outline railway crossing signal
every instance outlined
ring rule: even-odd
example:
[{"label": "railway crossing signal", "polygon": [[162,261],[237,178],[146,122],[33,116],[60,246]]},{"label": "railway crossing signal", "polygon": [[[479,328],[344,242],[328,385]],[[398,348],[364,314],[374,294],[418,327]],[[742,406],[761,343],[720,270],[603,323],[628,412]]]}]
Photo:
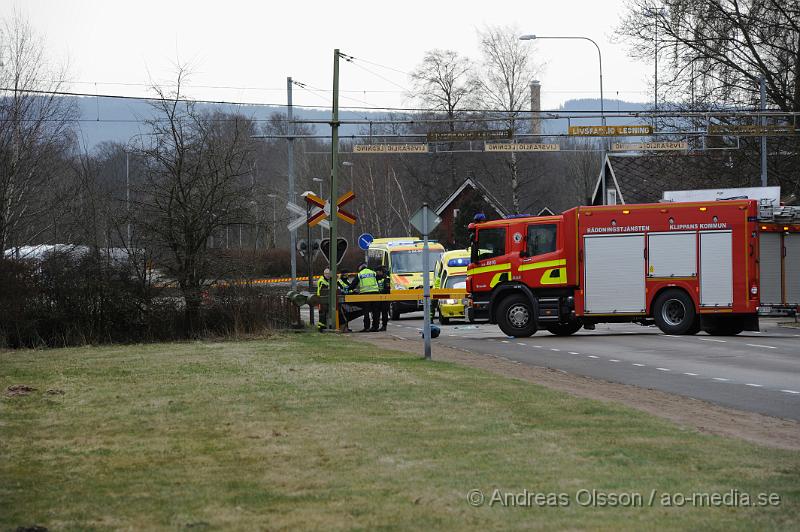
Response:
[{"label": "railway crossing signal", "polygon": [[[331,215],[331,206],[330,202],[323,199],[310,192],[303,195],[307,203],[312,206],[313,211],[306,220],[309,226],[313,227],[318,224]],[[337,216],[341,219],[351,224],[355,223],[357,219],[355,215],[343,209],[342,206],[348,203],[354,199],[356,195],[351,191],[348,192],[339,197],[336,203]]]}]

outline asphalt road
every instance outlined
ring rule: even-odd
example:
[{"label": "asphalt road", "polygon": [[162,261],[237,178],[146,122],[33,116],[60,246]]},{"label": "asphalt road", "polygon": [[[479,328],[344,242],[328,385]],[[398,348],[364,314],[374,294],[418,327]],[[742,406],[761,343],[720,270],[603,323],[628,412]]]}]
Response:
[{"label": "asphalt road", "polygon": [[[582,330],[570,337],[557,337],[541,330],[529,338],[519,339],[508,337],[495,325],[459,323],[441,327],[441,335],[433,342],[471,352],[496,355],[525,364],[562,370],[570,373],[688,396],[724,406],[789,419],[800,420],[800,328],[778,327],[779,320],[784,322],[792,318],[761,319],[761,333],[746,332],[733,337],[712,337],[703,333],[693,336],[666,336],[655,327],[645,327],[633,324],[616,324],[598,325],[595,331]],[[397,336],[418,339],[422,325],[421,313],[405,315],[400,321],[390,323],[389,332]]]}]

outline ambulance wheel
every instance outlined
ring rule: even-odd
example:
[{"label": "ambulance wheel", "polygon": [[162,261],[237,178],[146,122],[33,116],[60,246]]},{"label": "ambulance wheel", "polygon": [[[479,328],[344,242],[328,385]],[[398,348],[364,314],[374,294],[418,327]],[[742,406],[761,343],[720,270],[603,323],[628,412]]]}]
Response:
[{"label": "ambulance wheel", "polygon": [[666,334],[682,335],[698,333],[699,317],[695,309],[692,299],[685,291],[678,289],[669,289],[660,294],[656,299],[653,306],[653,317],[660,330]]},{"label": "ambulance wheel", "polygon": [[400,315],[401,315],[399,307],[395,303],[391,303],[390,306],[390,316],[392,321],[396,321],[400,320]]},{"label": "ambulance wheel", "polygon": [[529,337],[536,333],[537,329],[536,319],[533,307],[529,299],[522,294],[513,294],[501,300],[496,313],[496,320],[501,330],[507,335],[513,337]]},{"label": "ambulance wheel", "polygon": [[545,329],[552,334],[558,336],[568,336],[573,334],[579,330],[582,326],[582,322],[576,320],[563,324],[559,323],[559,324],[548,325]]},{"label": "ambulance wheel", "polygon": [[439,323],[442,325],[449,325],[450,323],[450,318],[442,316],[441,311],[439,311]]}]

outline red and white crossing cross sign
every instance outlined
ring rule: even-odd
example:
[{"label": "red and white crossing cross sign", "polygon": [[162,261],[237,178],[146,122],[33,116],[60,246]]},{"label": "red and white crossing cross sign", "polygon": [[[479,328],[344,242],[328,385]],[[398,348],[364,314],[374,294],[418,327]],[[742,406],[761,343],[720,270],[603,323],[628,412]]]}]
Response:
[{"label": "red and white crossing cross sign", "polygon": [[[307,218],[307,222],[310,227],[313,227],[331,215],[331,211],[330,202],[323,199],[310,192],[304,194],[305,201],[310,204],[314,210],[312,211],[311,215]],[[351,190],[341,196],[337,201],[337,216],[343,220],[351,224],[355,223],[357,219],[354,215],[343,209],[341,207],[354,199],[355,195]]]},{"label": "red and white crossing cross sign", "polygon": [[340,196],[337,202],[337,216],[341,219],[348,223],[353,224],[357,221],[356,216],[349,212],[343,209],[342,207],[354,199],[355,195],[351,190]]}]

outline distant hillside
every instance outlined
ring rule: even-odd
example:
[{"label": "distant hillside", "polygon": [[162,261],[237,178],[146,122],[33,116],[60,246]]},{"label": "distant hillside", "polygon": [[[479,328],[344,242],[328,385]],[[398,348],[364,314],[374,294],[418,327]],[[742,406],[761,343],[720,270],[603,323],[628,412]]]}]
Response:
[{"label": "distant hillside", "polygon": [[[81,120],[78,124],[78,132],[81,143],[91,150],[104,141],[125,143],[136,134],[146,132],[146,125],[140,121],[154,117],[154,111],[150,104],[145,101],[116,99],[99,97],[75,97],[80,112]],[[266,120],[273,112],[286,113],[286,106],[248,106],[201,104],[200,109],[242,113],[257,120]],[[548,120],[543,121],[543,132],[555,134],[566,132],[568,125],[584,125],[599,124],[599,118],[569,120],[564,119]],[[599,110],[600,104],[598,99],[568,100],[557,112],[564,113]],[[634,103],[616,100],[605,100],[605,112],[630,111],[645,111],[648,104]],[[330,119],[330,111],[321,109],[294,108],[295,118],[325,120]],[[343,119],[379,119],[385,117],[385,113],[361,111],[342,111],[339,116]],[[340,129],[340,135],[345,136],[356,134],[362,130],[364,126],[344,125]],[[645,122],[622,118],[609,118],[606,122],[610,125],[619,125]],[[326,124],[320,124],[315,127],[317,134],[328,134],[330,130]]]},{"label": "distant hillside", "polygon": [[[554,134],[567,133],[568,126],[587,125],[597,125],[601,123],[599,117],[583,119],[556,119],[543,121],[543,132]],[[600,113],[600,99],[576,99],[565,102],[556,112],[566,114],[584,112],[591,114]],[[649,104],[629,102],[625,101],[604,99],[604,112],[608,114],[622,112],[641,112],[649,109]],[[610,117],[606,119],[606,125],[634,125],[647,123],[646,119],[637,119]]]}]

